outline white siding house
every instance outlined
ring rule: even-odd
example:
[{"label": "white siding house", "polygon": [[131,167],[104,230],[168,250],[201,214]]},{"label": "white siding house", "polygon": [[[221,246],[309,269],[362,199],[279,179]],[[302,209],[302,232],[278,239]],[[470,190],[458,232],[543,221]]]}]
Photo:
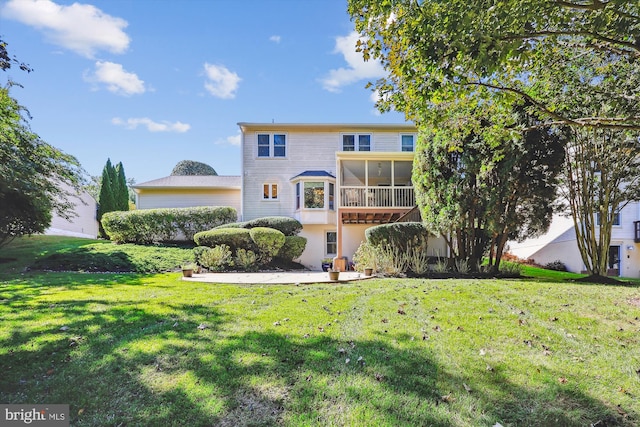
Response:
[{"label": "white siding house", "polygon": [[[71,196],[67,199],[74,204],[72,217],[68,220],[59,216],[54,212],[52,216],[51,226],[43,233],[46,235],[60,235],[95,239],[98,235],[97,208],[97,203],[93,197],[85,191],[81,191],[76,197]],[[63,184],[64,191],[73,192],[72,187]]]},{"label": "white siding house", "polygon": [[[378,224],[394,222],[412,209],[415,205],[411,174],[417,130],[413,124],[304,124],[252,123],[240,122],[239,126],[242,134],[242,220],[249,220],[266,216],[288,216],[298,219],[304,226],[300,235],[308,239],[307,246],[299,262],[310,268],[319,269],[322,258],[336,258],[336,267],[343,268],[364,238],[364,229]],[[433,255],[447,253],[442,239],[434,239],[429,248]]]},{"label": "white siding house", "polygon": [[133,189],[136,194],[136,208],[141,209],[168,208],[207,206],[229,206],[235,208],[240,216],[241,210],[241,180],[239,176],[170,176],[134,185]]},{"label": "white siding house", "polygon": [[[570,272],[583,272],[585,267],[579,252],[572,219],[558,215],[554,217],[551,227],[548,233],[538,238],[528,239],[523,242],[509,242],[509,252],[523,259],[532,259],[537,263],[543,265],[550,262],[558,260],[564,263]],[[619,213],[612,229],[609,257],[609,275],[636,278],[640,277],[640,203],[634,202],[626,205]]]}]

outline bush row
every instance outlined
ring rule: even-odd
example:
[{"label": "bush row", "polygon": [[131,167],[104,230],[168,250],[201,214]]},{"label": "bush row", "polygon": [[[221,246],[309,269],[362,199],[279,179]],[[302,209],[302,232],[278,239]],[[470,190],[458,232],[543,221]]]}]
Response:
[{"label": "bush row", "polygon": [[300,236],[285,236],[280,230],[264,227],[256,227],[251,229],[237,228],[223,228],[210,230],[198,233],[194,237],[194,241],[199,247],[195,248],[196,260],[200,265],[206,265],[200,261],[202,252],[206,252],[205,248],[213,248],[224,246],[228,248],[232,256],[236,256],[239,251],[249,251],[256,254],[259,264],[266,264],[274,258],[289,262],[301,256],[306,246],[307,239]]},{"label": "bush row", "polygon": [[302,229],[302,225],[300,222],[293,218],[281,216],[272,216],[268,217],[263,217],[248,221],[225,224],[215,228],[237,228],[250,229],[260,227],[265,227],[278,230],[286,236],[296,236]]},{"label": "bush row", "polygon": [[101,223],[110,240],[119,243],[132,242],[130,243],[147,244],[162,241],[172,241],[177,239],[181,233],[184,239],[191,240],[198,231],[210,229],[237,220],[237,211],[230,207],[207,207],[174,208],[156,209],[146,209],[130,211],[119,211],[106,213],[102,218]]}]

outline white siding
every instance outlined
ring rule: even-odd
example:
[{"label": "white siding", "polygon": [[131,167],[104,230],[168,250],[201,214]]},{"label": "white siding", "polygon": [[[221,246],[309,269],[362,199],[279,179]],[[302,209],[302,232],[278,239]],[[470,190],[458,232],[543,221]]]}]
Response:
[{"label": "white siding", "polygon": [[[285,124],[282,129],[277,131],[271,129],[262,131],[251,129],[244,134],[242,161],[244,174],[242,180],[244,209],[243,219],[248,220],[271,215],[293,216],[295,209],[295,187],[289,180],[304,171],[313,170],[326,171],[336,176],[336,162],[335,153],[342,148],[342,135],[346,133],[370,133],[372,137],[372,151],[399,152],[401,135],[408,132],[367,132],[362,130],[352,131],[348,128],[331,131],[299,131],[288,129]],[[257,137],[258,133],[282,133],[287,134],[285,158],[257,158]],[[278,184],[279,197],[277,201],[263,200],[263,187],[265,183]]]},{"label": "white siding", "polygon": [[[82,192],[78,198],[70,196],[68,200],[74,204],[73,212],[77,215],[67,220],[53,213],[51,225],[45,232],[46,235],[60,235],[91,238],[97,238],[98,233],[97,210],[97,202],[86,192]],[[70,187],[65,186],[66,191],[71,191]]]},{"label": "white siding", "polygon": [[224,190],[220,189],[210,190],[188,190],[184,189],[166,190],[153,190],[145,189],[139,192],[137,209],[172,208],[206,206],[229,206],[235,208],[240,215],[241,199],[240,189],[234,189]]}]

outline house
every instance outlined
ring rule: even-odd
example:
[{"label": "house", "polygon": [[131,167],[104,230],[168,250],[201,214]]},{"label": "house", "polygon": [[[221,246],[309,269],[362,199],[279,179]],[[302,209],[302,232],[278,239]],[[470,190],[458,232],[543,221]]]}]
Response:
[{"label": "house", "polygon": [[235,208],[240,216],[241,208],[241,176],[236,176],[191,175],[187,176],[169,176],[131,186],[136,194],[136,205],[137,209],[170,208],[208,206],[229,206]]},{"label": "house", "polygon": [[[336,266],[343,269],[365,237],[365,230],[374,225],[395,222],[411,212],[416,205],[411,176],[417,130],[413,124],[369,124],[253,123],[241,122],[242,178],[242,221],[268,216],[292,216],[302,223],[303,229],[300,235],[307,238],[307,246],[299,262],[310,268],[319,269],[323,258],[336,258]],[[429,247],[429,254],[434,255],[447,253],[444,240],[434,238]]]},{"label": "house", "polygon": [[[509,252],[523,259],[532,259],[537,263],[543,265],[558,260],[564,263],[569,271],[580,273],[586,269],[579,252],[572,217],[555,215],[550,228],[547,233],[537,238],[528,239],[522,242],[509,242]],[[609,254],[609,275],[636,278],[640,278],[640,203],[634,202],[626,205],[614,218]]]},{"label": "house", "polygon": [[[98,235],[97,206],[96,200],[87,192],[83,190],[75,196],[69,196],[68,201],[73,204],[72,217],[68,219],[63,218],[56,213],[52,211],[52,220],[50,226],[44,233],[46,235],[57,235],[90,238],[95,239]],[[62,184],[62,189],[74,195],[74,190],[68,184]]]}]

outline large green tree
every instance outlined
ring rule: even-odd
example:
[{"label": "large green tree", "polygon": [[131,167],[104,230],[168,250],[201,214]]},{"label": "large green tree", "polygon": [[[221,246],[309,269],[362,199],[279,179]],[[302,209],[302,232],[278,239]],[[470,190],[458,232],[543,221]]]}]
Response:
[{"label": "large green tree", "polygon": [[[497,273],[507,240],[535,236],[546,231],[551,221],[559,174],[562,167],[564,155],[565,134],[559,130],[536,127],[537,121],[526,114],[522,105],[512,113],[494,104],[466,102],[440,110],[442,118],[438,126],[425,127],[419,135],[413,172],[413,179],[418,203],[425,223],[431,231],[444,237],[457,264],[473,270],[488,256],[490,270]],[[524,132],[519,130],[520,123],[530,129]]]},{"label": "large green tree", "polygon": [[182,176],[203,175],[201,176],[218,175],[214,168],[207,164],[201,162],[190,160],[183,160],[178,162],[174,168],[171,173],[172,176]]},{"label": "large green tree", "polygon": [[[30,130],[23,108],[9,94],[9,88],[0,88],[0,246],[10,242],[14,237],[44,232],[50,225],[53,212],[68,220],[72,217],[74,205],[79,202],[74,196],[81,190],[82,172],[79,162],[73,156],[66,154],[45,142],[36,134]],[[72,190],[65,190],[65,185]]]},{"label": "large green tree", "polygon": [[[366,59],[380,59],[389,75],[374,84],[380,95],[379,108],[383,110],[396,109],[418,123],[434,119],[432,105],[473,95],[479,87],[489,89],[498,103],[518,103],[526,99],[546,122],[605,128],[640,129],[640,97],[638,92],[640,69],[640,2],[623,0],[544,0],[527,2],[519,0],[490,1],[468,0],[424,0],[349,0],[349,11],[358,31],[364,36],[358,46]],[[591,58],[593,79],[569,82],[564,77],[573,73],[580,58]],[[604,110],[598,108],[597,99],[607,99],[611,108]],[[582,108],[585,104],[594,107],[588,111]]]}]

